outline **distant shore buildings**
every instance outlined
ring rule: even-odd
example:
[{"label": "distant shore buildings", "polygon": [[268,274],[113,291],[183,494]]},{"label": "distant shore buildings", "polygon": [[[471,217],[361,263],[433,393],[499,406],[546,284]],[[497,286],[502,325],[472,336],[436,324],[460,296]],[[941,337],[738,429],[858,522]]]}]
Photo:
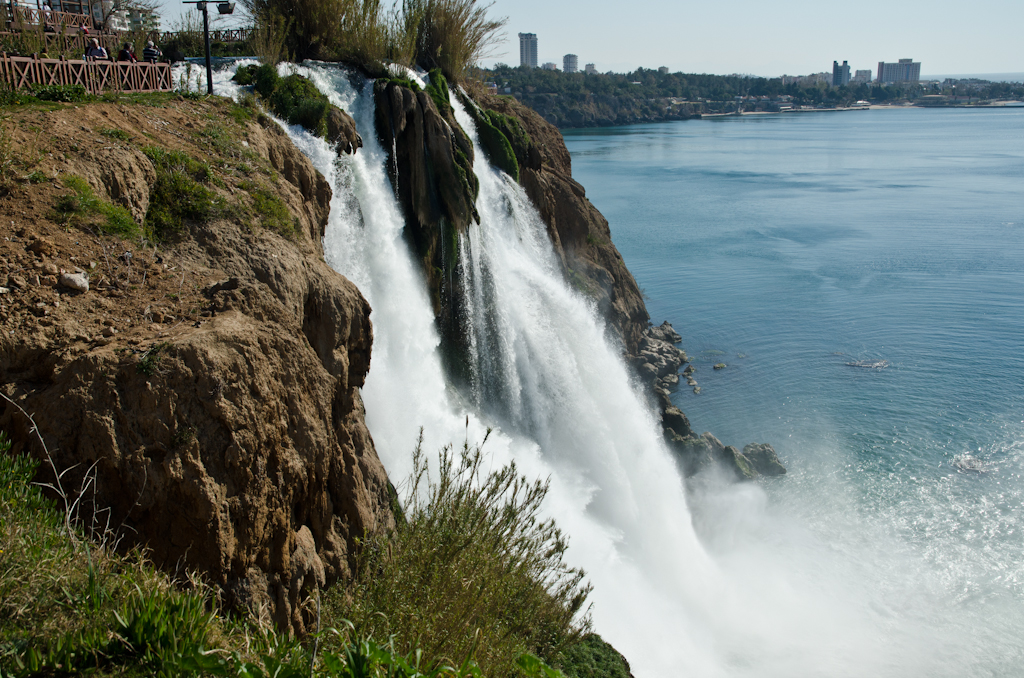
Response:
[{"label": "distant shore buildings", "polygon": [[872,72],[869,68],[864,70],[856,70],[854,76],[850,80],[849,84],[857,85],[860,84],[866,84],[872,81]]},{"label": "distant shore buildings", "polygon": [[585,73],[589,75],[593,75],[597,74],[596,67],[594,63],[589,63],[585,65]]},{"label": "distant shore buildings", "polygon": [[578,72],[578,56],[574,54],[566,54],[563,58],[563,71],[566,73],[574,73]]},{"label": "distant shore buildings", "polygon": [[882,84],[911,83],[917,83],[920,79],[921,62],[914,62],[911,58],[899,59],[897,63],[893,63],[879,62],[877,70],[877,83]]},{"label": "distant shore buildings", "polygon": [[849,63],[844,60],[841,67],[836,60],[833,63],[832,80],[832,87],[838,87],[848,85],[851,79]]},{"label": "distant shore buildings", "polygon": [[536,34],[532,33],[519,33],[520,47],[520,65],[535,69],[538,65],[538,43]]}]

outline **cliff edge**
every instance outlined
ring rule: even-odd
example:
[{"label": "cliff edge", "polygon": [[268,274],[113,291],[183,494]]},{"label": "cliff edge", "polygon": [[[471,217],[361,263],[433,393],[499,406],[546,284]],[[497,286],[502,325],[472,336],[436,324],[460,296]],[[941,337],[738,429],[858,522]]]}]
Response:
[{"label": "cliff edge", "polygon": [[369,369],[372,338],[368,304],[352,283],[326,266],[321,247],[332,189],[274,122],[254,110],[223,100],[189,101],[164,95],[132,103],[26,106],[9,109],[0,145],[7,162],[0,205],[0,364],[0,424],[21,448],[54,464],[40,481],[57,483],[76,506],[76,517],[99,537],[148,547],[151,559],[164,568],[196,568],[224,591],[230,604],[269,613],[278,624],[303,633],[310,617],[302,606],[310,593],[351,571],[354,541],[365,533],[393,527],[388,481],[364,422],[359,390]]}]

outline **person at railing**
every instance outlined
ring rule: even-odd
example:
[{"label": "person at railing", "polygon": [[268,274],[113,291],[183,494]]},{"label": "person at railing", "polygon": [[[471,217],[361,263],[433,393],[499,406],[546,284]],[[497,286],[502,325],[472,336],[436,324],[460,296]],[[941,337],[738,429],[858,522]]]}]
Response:
[{"label": "person at railing", "polygon": [[143,52],[143,58],[145,62],[152,63],[157,63],[162,56],[162,51],[154,45],[154,41],[149,40]]},{"label": "person at railing", "polygon": [[47,32],[54,32],[53,22],[52,24],[53,14],[52,9],[48,0],[43,3],[42,7],[44,22],[44,30]]},{"label": "person at railing", "polygon": [[137,62],[134,52],[134,48],[132,44],[128,42],[125,42],[121,50],[119,51],[117,60],[120,62]]},{"label": "person at railing", "polygon": [[100,45],[98,38],[92,38],[88,49],[85,54],[86,59],[92,58],[100,60],[109,60],[109,56],[105,48]]}]

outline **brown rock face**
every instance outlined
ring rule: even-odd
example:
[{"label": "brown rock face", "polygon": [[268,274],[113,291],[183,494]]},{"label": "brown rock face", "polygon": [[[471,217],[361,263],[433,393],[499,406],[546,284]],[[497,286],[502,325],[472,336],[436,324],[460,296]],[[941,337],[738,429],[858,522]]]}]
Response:
[{"label": "brown rock face", "polygon": [[352,154],[363,145],[362,137],[357,132],[354,119],[342,110],[332,106],[327,116],[327,140],[336,145],[339,153]]},{"label": "brown rock face", "polygon": [[[79,520],[99,534],[146,546],[157,565],[197,569],[223,589],[230,604],[267,610],[280,625],[304,633],[309,619],[302,605],[312,592],[350,573],[355,539],[370,531],[393,528],[387,476],[373,448],[358,391],[369,369],[372,338],[368,305],[354,285],[324,264],[321,247],[331,188],[277,127],[253,121],[236,130],[268,177],[281,177],[274,189],[300,228],[290,240],[260,226],[222,219],[190,224],[182,242],[158,250],[53,224],[43,216],[59,188],[27,185],[0,200],[1,266],[10,274],[47,267],[88,270],[94,284],[88,292],[31,284],[5,295],[0,312],[0,389],[33,417],[58,470],[69,469],[60,482],[72,497],[81,493]],[[181,102],[159,110],[160,124],[111,106],[95,105],[46,113],[50,129],[67,132],[54,143],[85,147],[80,128],[103,124],[200,157],[209,150],[174,132],[216,110],[218,104]],[[154,168],[144,155],[126,147],[100,173],[85,172],[91,163],[71,154],[42,168],[49,176],[69,168],[86,176],[98,195],[137,207],[148,203]],[[3,402],[0,428],[9,432],[19,448],[44,456],[20,410]],[[50,248],[28,249],[28,232],[47,237]],[[234,177],[223,173],[222,195],[230,199]],[[31,217],[20,205],[40,204]]]},{"label": "brown rock face", "polygon": [[567,280],[596,299],[599,308],[622,343],[625,353],[635,354],[648,323],[649,317],[639,289],[612,241],[608,222],[586,197],[584,188],[571,177],[571,159],[558,130],[533,111],[509,97],[474,94],[479,106],[517,119],[529,136],[531,143],[529,149],[512,144],[520,165],[520,181],[548,227],[549,235],[561,260]]}]

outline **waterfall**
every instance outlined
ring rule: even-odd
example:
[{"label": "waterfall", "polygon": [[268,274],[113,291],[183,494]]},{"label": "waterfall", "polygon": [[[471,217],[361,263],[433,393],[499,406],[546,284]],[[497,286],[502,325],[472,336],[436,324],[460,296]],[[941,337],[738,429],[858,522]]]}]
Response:
[{"label": "waterfall", "polygon": [[[284,128],[335,189],[324,244],[327,263],[356,283],[371,305],[374,339],[371,367],[362,395],[377,451],[395,483],[406,477],[421,426],[428,452],[448,443],[477,442],[494,426],[485,449],[497,466],[512,461],[529,477],[551,478],[546,510],[570,537],[569,564],[584,567],[593,586],[593,627],[627,657],[637,678],[660,676],[943,675],[942,638],[927,638],[927,625],[909,625],[876,603],[880,594],[867,588],[876,579],[835,565],[852,560],[813,542],[766,514],[766,494],[755,485],[725,486],[709,494],[697,523],[712,527],[718,544],[761,532],[779,535],[780,548],[768,539],[711,558],[697,536],[681,478],[651,413],[636,393],[617,350],[609,344],[593,304],[564,281],[543,222],[522,189],[478,152],[474,168],[481,186],[477,205],[481,218],[459,240],[459,263],[466,307],[472,383],[462,392],[446,383],[432,311],[420,266],[403,238],[403,218],[386,171],[387,154],[375,137],[373,85],[327,65],[281,66],[304,74],[354,118],[365,145],[355,155],[339,157],[327,144],[296,127]],[[481,149],[471,117],[453,100],[457,120]],[[217,91],[233,93],[228,71],[217,72]]]},{"label": "waterfall", "polygon": [[[327,145],[294,127],[288,131],[331,183],[334,193],[324,246],[328,263],[355,282],[371,304],[374,340],[371,368],[362,392],[368,424],[378,452],[395,483],[407,476],[419,429],[423,427],[426,451],[463,440],[480,441],[488,427],[496,427],[485,448],[497,466],[514,460],[525,475],[551,479],[546,511],[570,537],[569,563],[585,568],[594,587],[592,612],[595,628],[629,658],[638,676],[663,675],[668,668],[712,666],[711,645],[704,636],[718,576],[693,533],[681,479],[648,409],[632,390],[625,365],[604,337],[603,325],[589,301],[565,283],[542,221],[521,188],[477,155],[480,222],[459,240],[460,259],[471,315],[474,389],[462,394],[446,384],[433,315],[420,267],[402,236],[404,222],[386,171],[387,153],[375,137],[372,82],[352,82],[345,71],[328,67],[297,67],[355,119],[365,145],[356,154],[338,159]],[[459,123],[475,138],[474,128],[459,108]]]}]

